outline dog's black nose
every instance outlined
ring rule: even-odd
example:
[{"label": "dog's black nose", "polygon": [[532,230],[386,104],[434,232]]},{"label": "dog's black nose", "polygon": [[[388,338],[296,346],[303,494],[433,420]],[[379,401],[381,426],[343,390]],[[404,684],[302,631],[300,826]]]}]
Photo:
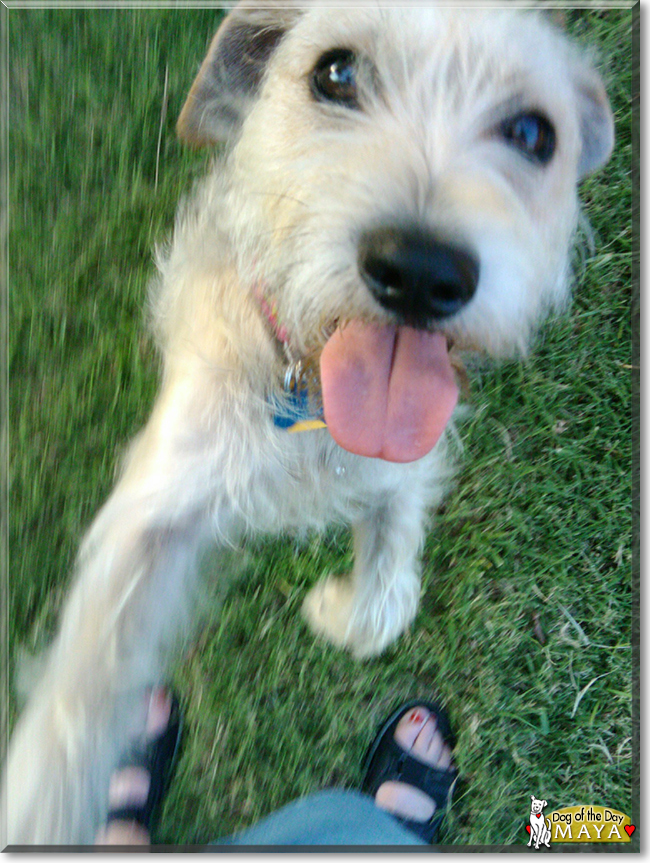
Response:
[{"label": "dog's black nose", "polygon": [[425,327],[434,321],[456,314],[474,295],[479,277],[479,264],[475,256],[468,251],[440,240],[431,234],[416,228],[380,227],[362,235],[359,245],[359,271],[373,295],[383,307],[398,314],[403,321],[415,327]]}]

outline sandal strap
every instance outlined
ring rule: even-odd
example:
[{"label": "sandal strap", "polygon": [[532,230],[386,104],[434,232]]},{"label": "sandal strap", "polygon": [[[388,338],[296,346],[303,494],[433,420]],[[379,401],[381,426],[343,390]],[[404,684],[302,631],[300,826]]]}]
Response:
[{"label": "sandal strap", "polygon": [[143,818],[144,811],[143,806],[133,805],[111,809],[108,813],[105,824],[107,825],[115,821],[134,822],[146,829],[146,824]]},{"label": "sandal strap", "polygon": [[455,782],[456,774],[451,771],[438,769],[425,764],[408,754],[401,765],[399,780],[422,791],[434,801],[438,810],[446,805],[449,792]]},{"label": "sandal strap", "polygon": [[373,772],[372,783],[374,792],[386,781],[399,781],[414,787],[421,791],[431,798],[439,810],[446,805],[449,792],[456,780],[456,772],[451,770],[442,770],[426,764],[401,748],[392,736],[386,740],[384,751],[377,754]]}]

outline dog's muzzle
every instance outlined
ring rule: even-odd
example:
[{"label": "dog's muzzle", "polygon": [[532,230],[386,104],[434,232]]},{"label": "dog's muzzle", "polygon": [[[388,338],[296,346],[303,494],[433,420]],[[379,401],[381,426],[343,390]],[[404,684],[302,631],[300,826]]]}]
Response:
[{"label": "dog's muzzle", "polygon": [[437,321],[455,315],[469,302],[475,293],[479,277],[479,263],[475,256],[468,251],[446,242],[419,228],[386,226],[374,229],[362,235],[359,244],[358,262],[360,274],[376,300],[386,309],[398,315],[401,321],[416,328],[426,328]]}]

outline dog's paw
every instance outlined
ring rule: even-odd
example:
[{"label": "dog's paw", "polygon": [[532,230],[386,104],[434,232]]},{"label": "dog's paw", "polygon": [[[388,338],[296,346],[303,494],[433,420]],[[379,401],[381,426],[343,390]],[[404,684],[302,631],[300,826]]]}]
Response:
[{"label": "dog's paw", "polygon": [[351,580],[345,578],[329,576],[316,584],[308,593],[303,604],[302,611],[304,616],[314,633],[325,638],[338,647],[349,647],[351,610],[354,595]]},{"label": "dog's paw", "polygon": [[323,637],[336,646],[350,650],[356,659],[368,658],[379,654],[401,634],[414,617],[417,607],[417,593],[413,601],[392,604],[386,603],[373,607],[358,601],[352,579],[330,576],[317,583],[309,592],[303,604],[303,614],[315,635]]}]

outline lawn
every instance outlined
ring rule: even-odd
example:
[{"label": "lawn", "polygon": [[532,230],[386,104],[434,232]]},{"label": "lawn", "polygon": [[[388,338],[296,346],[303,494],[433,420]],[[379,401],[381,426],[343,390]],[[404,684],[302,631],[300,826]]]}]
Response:
[{"label": "lawn", "polygon": [[[609,166],[583,185],[582,196],[594,235],[595,254],[578,261],[573,308],[545,328],[529,360],[473,370],[468,400],[474,409],[460,429],[465,453],[455,489],[436,518],[425,552],[422,606],[411,630],[380,658],[360,663],[312,638],[298,613],[307,588],[326,572],[349,569],[351,553],[348,533],[250,546],[227,561],[227,581],[209,580],[201,623],[192,642],[180,646],[174,676],[186,713],[185,747],[156,839],[166,842],[202,842],[248,824],[299,795],[329,785],[357,786],[361,759],[378,721],[403,697],[436,695],[447,706],[459,739],[455,757],[464,781],[443,837],[450,845],[521,845],[531,794],[547,799],[550,809],[582,803],[607,805],[636,817],[632,623],[639,599],[633,588],[632,431],[633,400],[632,301],[632,78],[635,67],[631,10],[567,11],[569,31],[597,48],[616,116],[617,145]],[[142,324],[153,246],[169,234],[177,200],[206,169],[210,154],[183,149],[174,136],[175,120],[220,16],[217,10],[12,10],[4,12],[9,28],[9,318],[10,406],[8,665],[12,678],[18,650],[42,648],[53,631],[81,535],[110,490],[119,456],[148,415],[157,387],[158,359]],[[16,719],[14,696],[9,701],[9,725]],[[216,574],[225,562],[207,563]]]}]

